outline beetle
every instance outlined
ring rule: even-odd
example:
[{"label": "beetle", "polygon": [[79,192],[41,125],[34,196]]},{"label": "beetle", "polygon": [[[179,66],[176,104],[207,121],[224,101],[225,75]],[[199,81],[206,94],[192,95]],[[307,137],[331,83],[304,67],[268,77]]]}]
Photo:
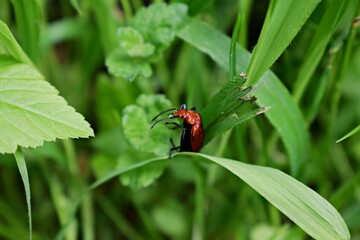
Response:
[{"label": "beetle", "polygon": [[[198,152],[201,148],[203,144],[204,138],[204,133],[201,116],[199,113],[197,113],[195,108],[188,110],[186,104],[182,104],[180,108],[172,108],[161,112],[152,119],[153,124],[151,127],[151,129],[159,123],[166,120],[178,118],[179,119],[183,119],[183,124],[181,125],[175,122],[165,122],[164,125],[175,125],[175,127],[182,129],[182,133],[180,141],[180,146],[175,146],[171,138],[170,141],[173,147],[170,149],[169,158],[171,158],[172,151],[189,152]],[[166,117],[155,121],[160,115],[173,111],[173,113]]]}]

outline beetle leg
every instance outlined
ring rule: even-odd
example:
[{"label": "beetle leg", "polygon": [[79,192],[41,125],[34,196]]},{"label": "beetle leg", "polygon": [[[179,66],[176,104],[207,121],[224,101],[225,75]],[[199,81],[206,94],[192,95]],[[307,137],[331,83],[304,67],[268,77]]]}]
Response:
[{"label": "beetle leg", "polygon": [[166,122],[163,124],[167,125],[171,125],[169,124],[174,125],[175,125],[174,129],[177,128],[181,128],[182,130],[183,126],[175,122]]},{"label": "beetle leg", "polygon": [[169,152],[169,159],[171,159],[172,153],[175,151],[179,151],[180,147],[180,146],[177,147],[175,146],[173,141],[172,138],[170,138],[170,142],[172,146]]}]

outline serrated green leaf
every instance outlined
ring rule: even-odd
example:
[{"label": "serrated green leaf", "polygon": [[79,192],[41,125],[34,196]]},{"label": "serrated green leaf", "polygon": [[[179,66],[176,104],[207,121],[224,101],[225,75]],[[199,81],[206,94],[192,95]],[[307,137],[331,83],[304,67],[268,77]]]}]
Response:
[{"label": "serrated green leaf", "polygon": [[250,84],[256,83],[269,67],[273,64],[294,38],[313,11],[320,0],[310,0],[306,1],[290,0],[272,0],[270,3],[262,30],[256,46],[253,52],[250,64],[247,69],[247,72]]},{"label": "serrated green leaf", "polygon": [[326,200],[314,191],[300,182],[288,175],[276,169],[248,164],[237,161],[201,154],[183,153],[187,155],[199,156],[216,163],[227,169],[244,181],[265,198],[278,209],[293,221],[311,236],[315,239],[350,239],[350,233],[344,221],[341,216],[333,206]]},{"label": "serrated green leaf", "polygon": [[205,129],[205,138],[204,145],[216,136],[222,134],[237,125],[267,110],[267,108],[258,108],[254,103],[256,99],[248,94],[253,90],[253,86],[247,87],[242,87],[242,84],[246,81],[237,80],[239,81],[232,80],[227,83],[211,100],[202,113],[204,129]]},{"label": "serrated green leaf", "polygon": [[139,33],[136,29],[129,27],[125,27],[127,28],[119,28],[118,31],[118,39],[120,47],[128,56],[133,57],[145,57],[149,56],[153,53],[155,48],[152,44],[146,43],[144,43],[144,41],[143,37],[140,32]]},{"label": "serrated green leaf", "polygon": [[57,138],[63,139],[93,136],[93,132],[89,125],[80,114],[75,112],[73,108],[67,105],[66,101],[58,95],[58,91],[42,78],[44,77],[31,66],[17,62],[16,60],[9,56],[1,55],[0,58],[0,147],[0,153],[12,153],[16,151],[17,146],[30,147],[42,146],[43,141],[53,141]]},{"label": "serrated green leaf", "polygon": [[130,105],[125,108],[123,112],[122,124],[124,129],[125,136],[135,149],[145,152],[149,152],[154,153],[159,156],[163,156],[168,154],[170,145],[167,139],[170,139],[170,135],[169,130],[165,127],[157,127],[150,130],[150,121],[154,116],[163,110],[171,108],[171,103],[163,96],[146,95],[142,94],[136,101],[137,105]]},{"label": "serrated green leaf", "polygon": [[[271,107],[271,109],[265,113],[266,116],[277,130],[281,137],[285,145],[290,157],[292,172],[296,173],[301,163],[306,157],[309,147],[308,135],[300,109],[294,102],[291,95],[286,88],[273,73],[269,72],[262,77],[260,82],[255,87],[254,94],[258,99],[256,103],[261,107]],[[229,59],[228,55],[230,48],[230,38],[212,28],[208,25],[196,20],[192,20],[176,33],[182,39],[207,54],[226,71],[229,71]],[[248,66],[250,58],[250,54],[245,49],[237,45],[236,64],[237,72],[244,71]]]}]

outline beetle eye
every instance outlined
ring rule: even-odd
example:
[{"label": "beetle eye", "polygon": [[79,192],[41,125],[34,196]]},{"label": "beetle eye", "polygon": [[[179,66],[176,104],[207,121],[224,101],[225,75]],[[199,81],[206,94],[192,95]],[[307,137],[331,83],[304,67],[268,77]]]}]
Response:
[{"label": "beetle eye", "polygon": [[180,110],[186,110],[187,109],[186,104],[182,104],[180,108]]}]

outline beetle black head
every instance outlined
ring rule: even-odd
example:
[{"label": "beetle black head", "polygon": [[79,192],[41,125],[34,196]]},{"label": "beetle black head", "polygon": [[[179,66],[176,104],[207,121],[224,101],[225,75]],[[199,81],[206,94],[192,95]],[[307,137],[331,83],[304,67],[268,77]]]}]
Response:
[{"label": "beetle black head", "polygon": [[187,108],[186,104],[182,104],[180,107],[180,110],[186,110]]},{"label": "beetle black head", "polygon": [[[176,108],[170,108],[172,109],[168,109],[161,112],[152,119],[151,122],[154,122],[152,126],[151,125],[151,129],[157,124],[160,122],[161,122],[168,119],[172,119],[174,118],[173,114],[170,115],[164,118],[158,119],[160,120],[155,121],[158,117],[164,114],[169,112],[179,110]],[[186,104],[182,104],[179,109],[180,110],[186,110],[187,108]],[[191,110],[195,110],[194,108]]]}]

